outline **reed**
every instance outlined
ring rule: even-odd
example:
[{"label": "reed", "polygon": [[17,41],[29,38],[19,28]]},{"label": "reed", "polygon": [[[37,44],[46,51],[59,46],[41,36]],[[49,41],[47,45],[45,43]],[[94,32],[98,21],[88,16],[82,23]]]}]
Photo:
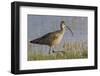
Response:
[{"label": "reed", "polygon": [[44,54],[41,52],[38,53],[34,52],[33,53],[29,50],[32,50],[29,44],[28,55],[28,61],[37,60],[51,60],[64,59],[79,59],[88,58],[88,49],[86,41],[81,41],[75,42],[77,41],[73,42],[65,42],[63,46],[62,45],[62,50],[61,51],[57,51],[49,55],[50,54]]}]

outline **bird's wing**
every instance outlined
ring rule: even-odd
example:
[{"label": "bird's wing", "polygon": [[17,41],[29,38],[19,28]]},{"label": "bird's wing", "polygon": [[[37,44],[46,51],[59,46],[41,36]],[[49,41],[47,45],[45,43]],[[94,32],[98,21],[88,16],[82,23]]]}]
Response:
[{"label": "bird's wing", "polygon": [[31,43],[42,44],[47,44],[47,45],[51,43],[52,43],[52,41],[56,39],[58,36],[57,37],[57,32],[51,32],[49,33],[48,33],[39,38],[32,40]]},{"label": "bird's wing", "polygon": [[43,39],[48,39],[46,38],[53,39],[54,39],[58,37],[58,35],[56,31],[54,32],[52,32],[48,33],[41,37]]}]

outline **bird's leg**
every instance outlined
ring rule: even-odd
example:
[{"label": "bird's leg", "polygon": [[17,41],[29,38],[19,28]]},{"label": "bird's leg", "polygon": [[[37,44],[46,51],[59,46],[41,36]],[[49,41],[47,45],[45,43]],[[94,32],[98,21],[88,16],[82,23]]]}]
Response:
[{"label": "bird's leg", "polygon": [[49,50],[49,55],[51,53],[52,47],[50,47]]},{"label": "bird's leg", "polygon": [[54,54],[55,52],[54,47],[53,46],[52,51]]}]

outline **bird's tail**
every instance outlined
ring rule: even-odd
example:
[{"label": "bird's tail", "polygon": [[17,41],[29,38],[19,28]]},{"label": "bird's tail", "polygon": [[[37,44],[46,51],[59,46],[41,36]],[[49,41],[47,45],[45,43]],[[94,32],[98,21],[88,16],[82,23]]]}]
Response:
[{"label": "bird's tail", "polygon": [[38,44],[39,42],[39,40],[37,39],[33,40],[31,40],[30,43]]}]

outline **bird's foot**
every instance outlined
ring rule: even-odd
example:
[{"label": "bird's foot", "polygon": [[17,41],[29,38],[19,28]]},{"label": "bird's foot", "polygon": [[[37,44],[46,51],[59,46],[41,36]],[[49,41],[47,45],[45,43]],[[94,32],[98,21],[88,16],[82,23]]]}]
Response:
[{"label": "bird's foot", "polygon": [[54,49],[53,51],[52,49],[52,53],[55,53]]}]

